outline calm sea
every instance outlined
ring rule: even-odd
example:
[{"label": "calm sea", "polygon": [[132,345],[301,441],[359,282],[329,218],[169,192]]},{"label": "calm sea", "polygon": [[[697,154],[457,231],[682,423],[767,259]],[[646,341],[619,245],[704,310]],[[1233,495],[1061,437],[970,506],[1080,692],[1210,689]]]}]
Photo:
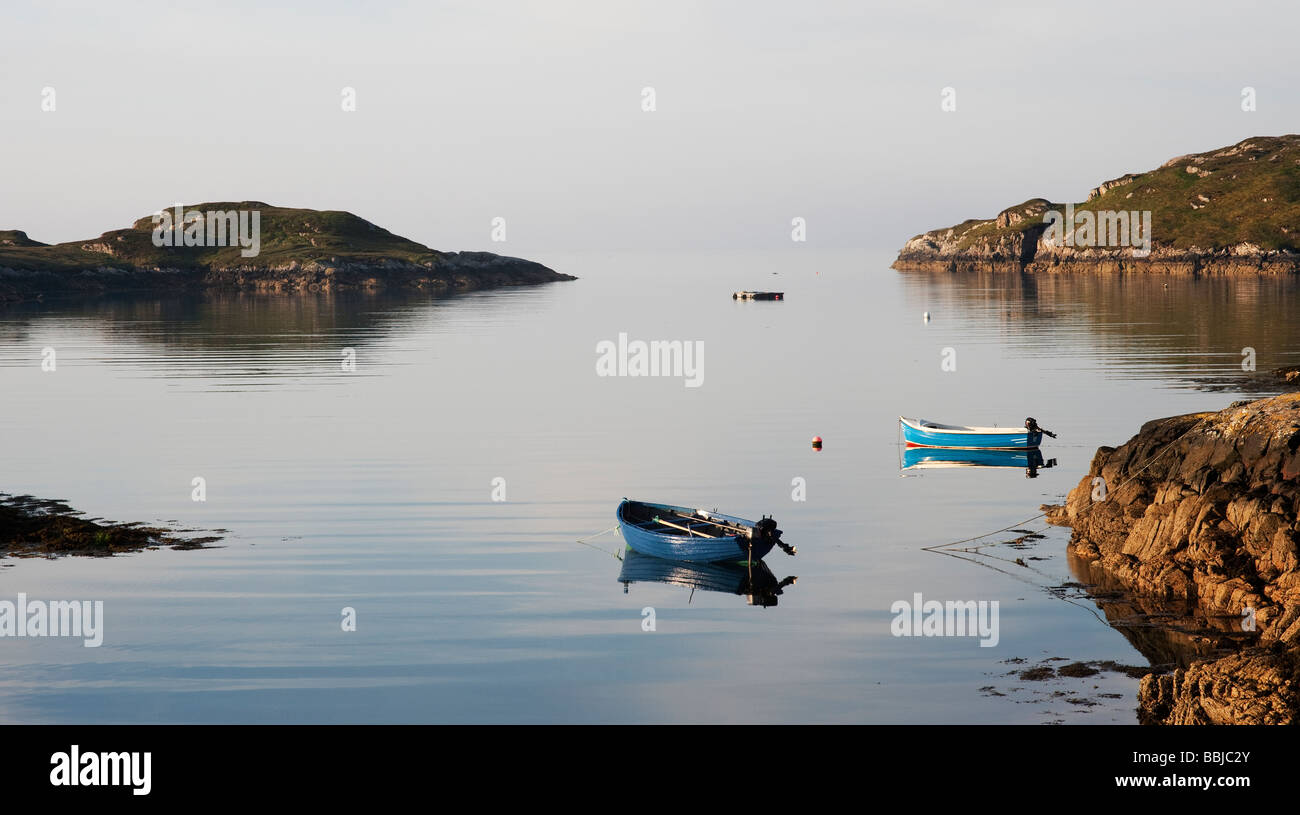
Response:
[{"label": "calm sea", "polygon": [[[791,251],[771,253],[559,254],[535,257],[580,281],[443,298],[352,295],[149,297],[32,305],[0,310],[0,491],[65,499],[91,516],[229,531],[217,549],[145,552],[108,559],[8,560],[0,571],[0,599],[104,600],[104,645],[93,649],[69,639],[0,639],[0,722],[1133,722],[1137,681],[1115,673],[1035,684],[1011,674],[1044,659],[1146,661],[1088,600],[1063,600],[1050,590],[1072,579],[1061,529],[1029,548],[958,558],[922,550],[1031,518],[1079,482],[1097,446],[1125,441],[1149,418],[1223,407],[1259,385],[1242,367],[1243,349],[1253,347],[1259,371],[1300,360],[1293,282],[900,274],[887,268],[893,253]],[[610,528],[622,496],[712,508],[747,517],[774,514],[799,555],[766,558],[774,578],[798,576],[771,608],[748,604],[747,596],[649,580],[620,584],[622,540]],[[1028,415],[1059,435],[1043,452],[1058,463],[1030,480],[1020,468],[900,469],[899,414],[957,423],[1019,426]],[[920,593],[925,600],[999,602],[998,644],[988,648],[972,637],[893,637],[891,605]],[[702,386],[689,388],[682,377],[597,377],[597,343],[628,339],[702,342]],[[784,290],[785,302],[733,302],[736,289]],[[57,370],[42,371],[42,349],[55,348]],[[206,480],[206,502],[191,500],[195,477]],[[356,631],[342,631],[343,608],[355,610]]]}]

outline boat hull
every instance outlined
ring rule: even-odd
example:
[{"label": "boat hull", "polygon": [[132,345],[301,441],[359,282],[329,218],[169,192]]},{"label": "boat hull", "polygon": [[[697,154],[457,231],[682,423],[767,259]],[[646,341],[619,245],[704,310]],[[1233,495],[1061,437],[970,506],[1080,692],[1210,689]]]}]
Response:
[{"label": "boat hull", "polygon": [[942,427],[927,427],[919,420],[900,419],[904,441],[908,447],[929,447],[974,450],[1023,450],[1036,449],[1041,445],[1042,431],[1032,432],[1026,429],[991,429],[983,428],[961,429]]},{"label": "boat hull", "polygon": [[[746,562],[763,558],[776,545],[774,540],[754,540],[751,547],[751,540],[741,535],[707,538],[685,533],[671,534],[645,529],[633,519],[626,517],[631,504],[660,509],[667,512],[697,513],[695,509],[671,505],[624,501],[619,507],[616,514],[622,535],[628,546],[639,553],[669,560],[696,563],[709,563],[725,561]],[[733,516],[709,512],[710,518],[741,526],[752,528],[755,522]]]}]

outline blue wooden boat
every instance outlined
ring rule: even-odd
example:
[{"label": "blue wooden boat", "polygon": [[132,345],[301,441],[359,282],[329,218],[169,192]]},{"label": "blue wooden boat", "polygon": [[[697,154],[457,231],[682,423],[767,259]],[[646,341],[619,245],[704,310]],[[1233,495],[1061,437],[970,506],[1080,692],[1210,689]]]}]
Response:
[{"label": "blue wooden boat", "polygon": [[640,553],[670,560],[705,563],[722,561],[743,562],[757,561],[768,554],[778,543],[782,534],[773,519],[765,517],[758,522],[714,512],[672,505],[643,502],[624,499],[615,513],[624,539],[631,548]]},{"label": "blue wooden boat", "polygon": [[734,562],[692,563],[665,560],[657,557],[641,554],[629,548],[624,557],[618,581],[622,583],[626,594],[630,585],[637,582],[656,582],[699,590],[746,596],[752,606],[775,607],[784,589],[796,581],[794,576],[779,581],[762,560],[748,565]]},{"label": "blue wooden boat", "polygon": [[1039,427],[1034,419],[1027,419],[1024,428],[981,427],[943,424],[926,420],[900,417],[903,437],[908,447],[934,447],[959,449],[1008,450],[1022,450],[1039,448],[1044,434],[1053,435]]}]

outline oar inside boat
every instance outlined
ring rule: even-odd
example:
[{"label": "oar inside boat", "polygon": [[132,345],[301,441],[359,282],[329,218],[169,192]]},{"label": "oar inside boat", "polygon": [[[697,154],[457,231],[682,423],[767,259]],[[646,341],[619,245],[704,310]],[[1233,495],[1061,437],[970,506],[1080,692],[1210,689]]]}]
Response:
[{"label": "oar inside boat", "polygon": [[654,522],[667,527],[685,531],[690,534],[708,538],[715,538],[720,536],[707,534],[689,526],[684,526],[667,521],[658,516],[654,516]]}]

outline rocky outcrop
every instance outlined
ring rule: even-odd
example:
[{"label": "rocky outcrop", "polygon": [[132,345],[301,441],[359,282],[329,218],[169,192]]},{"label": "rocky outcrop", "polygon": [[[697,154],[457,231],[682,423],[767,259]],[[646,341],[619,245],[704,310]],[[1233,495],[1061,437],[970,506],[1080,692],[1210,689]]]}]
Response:
[{"label": "rocky outcrop", "polygon": [[1104,182],[1097,187],[1090,190],[1088,197],[1089,201],[1097,198],[1117,187],[1127,185],[1139,177],[1138,174],[1134,174],[1130,173],[1110,181]]},{"label": "rocky outcrop", "polygon": [[44,246],[45,244],[30,239],[25,232],[18,230],[0,230],[0,246],[19,247],[31,247]]},{"label": "rocky outcrop", "polygon": [[1277,653],[1262,651],[1246,652],[1211,661],[1199,662],[1186,669],[1178,669],[1169,674],[1144,676],[1139,692],[1139,721],[1144,724],[1293,724],[1300,720],[1300,667],[1297,663],[1297,652],[1293,650]]},{"label": "rocky outcrop", "polygon": [[1219,251],[1185,251],[1155,246],[1146,257],[1134,257],[1129,249],[1046,247],[1035,236],[999,237],[989,243],[972,248],[962,247],[951,241],[936,240],[928,233],[909,240],[891,267],[903,271],[944,272],[984,272],[1030,274],[1061,274],[1080,273],[1110,275],[1144,274],[1148,275],[1240,277],[1291,275],[1300,273],[1300,254],[1292,252],[1252,252],[1250,245],[1238,245]]},{"label": "rocky outcrop", "polygon": [[1052,204],[1044,199],[1032,199],[1022,204],[1005,210],[989,221],[972,220],[945,230],[937,230],[914,237],[906,243],[895,263],[895,268],[942,269],[953,271],[989,271],[1020,270],[1035,257],[1040,239],[1047,226],[1040,220]]},{"label": "rocky outcrop", "polygon": [[342,260],[297,262],[273,266],[244,265],[207,269],[196,275],[182,270],[154,270],[155,276],[176,275],[189,285],[244,291],[272,291],[276,292],[370,290],[389,288],[463,291],[504,286],[537,284],[573,278],[561,275],[538,263],[484,252],[444,253],[435,263],[422,264],[399,260],[352,262]]},{"label": "rocky outcrop", "polygon": [[540,264],[521,259],[476,252],[472,253],[447,253],[435,263],[421,264],[398,260],[382,260],[363,262],[295,261],[271,265],[245,265],[199,269],[161,267],[145,269],[128,267],[100,266],[84,269],[75,274],[51,270],[0,268],[0,304],[49,295],[97,294],[116,291],[173,291],[207,289],[276,293],[401,289],[441,292],[463,291],[520,285],[530,285],[575,278],[557,273]]},{"label": "rocky outcrop", "polygon": [[1099,448],[1088,473],[1068,495],[1065,505],[1049,508],[1048,521],[1073,528],[1068,553],[1107,573],[1127,589],[1154,597],[1192,601],[1207,613],[1240,620],[1240,626],[1256,628],[1260,652],[1239,654],[1236,661],[1198,662],[1171,675],[1144,680],[1141,700],[1145,721],[1295,721],[1300,630],[1300,393],[1235,404],[1222,411],[1173,417],[1149,422],[1125,445]]}]

